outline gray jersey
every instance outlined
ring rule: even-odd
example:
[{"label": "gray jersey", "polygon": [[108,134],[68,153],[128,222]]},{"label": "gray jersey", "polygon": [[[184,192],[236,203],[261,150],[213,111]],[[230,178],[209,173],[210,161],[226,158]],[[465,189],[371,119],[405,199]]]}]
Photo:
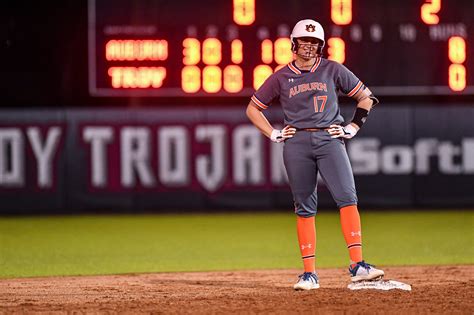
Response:
[{"label": "gray jersey", "polygon": [[340,113],[337,94],[339,90],[350,97],[358,92],[363,85],[361,81],[350,71],[346,67],[339,63],[318,57],[310,70],[306,71],[297,68],[294,61],[270,76],[251,98],[254,103],[263,110],[269,107],[272,102],[279,101],[283,109],[285,118],[285,125],[290,125],[298,129],[309,128],[325,128],[333,124],[341,124],[344,120]]}]

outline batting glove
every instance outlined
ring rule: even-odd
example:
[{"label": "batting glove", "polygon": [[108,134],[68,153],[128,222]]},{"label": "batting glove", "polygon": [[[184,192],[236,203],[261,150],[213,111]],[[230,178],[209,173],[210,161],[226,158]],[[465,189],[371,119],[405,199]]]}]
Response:
[{"label": "batting glove", "polygon": [[352,125],[350,124],[346,126],[336,125],[330,125],[330,127],[328,131],[331,136],[331,138],[337,138],[342,137],[340,138],[350,139],[354,137],[358,131],[358,129]]},{"label": "batting glove", "polygon": [[273,130],[270,137],[273,142],[275,142],[279,143],[285,141],[285,140],[293,137],[296,132],[296,129],[288,125],[286,127],[281,130],[273,129]]}]

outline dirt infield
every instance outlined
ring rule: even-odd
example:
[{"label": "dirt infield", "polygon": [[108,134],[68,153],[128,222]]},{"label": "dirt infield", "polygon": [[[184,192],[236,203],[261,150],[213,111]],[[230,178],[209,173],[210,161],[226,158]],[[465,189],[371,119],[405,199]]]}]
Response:
[{"label": "dirt infield", "polygon": [[9,279],[0,280],[0,314],[27,313],[61,314],[66,313],[80,314],[145,313],[161,314],[180,313],[277,313],[281,314],[309,312],[315,314],[372,313],[474,314],[474,265],[469,266],[428,266],[384,268],[387,279],[395,279],[412,285],[412,292],[395,290],[389,291],[347,290],[348,277],[344,269],[322,269],[318,271],[322,288],[308,292],[296,292],[292,290],[298,271],[292,270],[180,273],[167,273],[128,275]]}]

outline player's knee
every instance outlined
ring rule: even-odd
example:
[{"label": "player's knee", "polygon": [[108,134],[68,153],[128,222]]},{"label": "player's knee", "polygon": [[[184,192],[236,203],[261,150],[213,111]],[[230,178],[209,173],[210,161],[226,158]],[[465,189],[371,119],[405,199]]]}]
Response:
[{"label": "player's knee", "polygon": [[296,207],[296,204],[295,206],[295,214],[301,217],[308,218],[306,217],[311,217],[316,215],[316,209],[309,209],[302,207]]},{"label": "player's knee", "polygon": [[298,216],[305,217],[310,217],[315,215],[316,213],[317,202],[316,195],[313,193],[309,195],[307,194],[298,194],[294,195],[294,200],[295,212]]},{"label": "player's knee", "polygon": [[350,205],[356,205],[358,204],[358,200],[357,197],[353,197],[355,198],[348,198],[336,201],[337,206],[339,209]]},{"label": "player's knee", "polygon": [[355,188],[354,187],[350,187],[346,189],[340,189],[336,192],[333,192],[333,193],[334,200],[339,209],[340,208],[348,205],[357,204],[358,200]]}]

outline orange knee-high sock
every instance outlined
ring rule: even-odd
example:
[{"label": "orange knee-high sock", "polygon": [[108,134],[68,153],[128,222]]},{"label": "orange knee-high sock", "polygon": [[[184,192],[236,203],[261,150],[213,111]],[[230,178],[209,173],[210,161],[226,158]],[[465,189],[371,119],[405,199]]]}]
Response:
[{"label": "orange knee-high sock", "polygon": [[356,205],[349,205],[351,206],[342,207],[340,210],[340,218],[342,230],[349,252],[350,259],[352,265],[362,260],[362,247],[361,226],[359,213]]},{"label": "orange knee-high sock", "polygon": [[314,216],[306,218],[298,216],[297,219],[297,232],[301,255],[303,260],[304,268],[304,272],[315,272],[315,257],[316,237],[315,220]]}]

